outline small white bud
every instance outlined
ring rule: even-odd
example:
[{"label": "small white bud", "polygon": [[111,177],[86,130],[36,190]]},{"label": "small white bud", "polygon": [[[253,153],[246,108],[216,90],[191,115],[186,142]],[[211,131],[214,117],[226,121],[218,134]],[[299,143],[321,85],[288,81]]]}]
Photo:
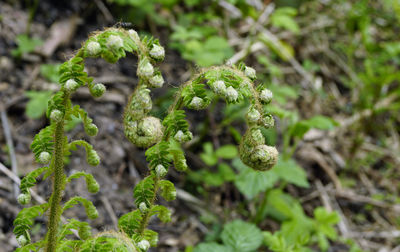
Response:
[{"label": "small white bud", "polygon": [[163,86],[164,82],[164,80],[161,74],[159,74],[152,76],[149,80],[150,84],[152,85],[151,87],[155,88],[159,88]]},{"label": "small white bud", "polygon": [[182,130],[180,130],[174,135],[174,139],[179,142],[181,143],[184,142],[185,136],[185,135]]},{"label": "small white bud", "polygon": [[88,43],[86,47],[87,52],[90,56],[94,56],[98,55],[101,51],[101,46],[98,42],[92,41]]},{"label": "small white bud", "polygon": [[31,195],[28,193],[22,193],[20,194],[19,194],[17,199],[20,204],[24,205],[28,204],[31,200]]},{"label": "small white bud", "polygon": [[107,42],[106,44],[109,49],[112,49],[117,50],[123,47],[123,41],[121,37],[116,35],[110,35],[107,40]]},{"label": "small white bud", "polygon": [[139,64],[138,73],[139,76],[150,77],[153,75],[154,71],[154,69],[151,63],[147,61],[144,62]]},{"label": "small white bud", "polygon": [[164,48],[156,44],[153,44],[153,46],[149,53],[151,57],[158,60],[162,60],[163,59],[165,55],[165,51]]},{"label": "small white bud", "polygon": [[50,114],[50,119],[55,122],[60,122],[63,118],[63,114],[60,110],[54,109]]},{"label": "small white bud", "polygon": [[147,120],[145,119],[144,118],[140,126],[141,129],[144,134],[145,135],[150,136],[154,134],[158,129],[159,125],[158,124],[158,120],[151,120],[148,118]]},{"label": "small white bud", "polygon": [[138,34],[135,30],[131,29],[128,31],[128,32],[131,39],[135,41],[141,40],[140,39],[140,38]]},{"label": "small white bud", "polygon": [[72,92],[76,90],[79,86],[79,85],[74,79],[71,79],[67,80],[65,84],[65,88],[68,92]]},{"label": "small white bud", "polygon": [[270,103],[273,97],[273,93],[268,89],[263,89],[260,94],[260,98],[263,103]]},{"label": "small white bud", "polygon": [[46,151],[44,151],[40,153],[39,158],[38,158],[40,163],[45,164],[49,162],[51,158],[51,157],[50,153]]},{"label": "small white bud", "polygon": [[226,86],[224,82],[225,81],[219,80],[215,82],[214,82],[212,86],[213,90],[214,90],[214,92],[220,95],[222,95],[226,93]]},{"label": "small white bud", "polygon": [[228,100],[232,102],[237,100],[238,96],[238,93],[236,89],[235,89],[231,86],[227,88],[226,92],[226,96]]},{"label": "small white bud", "polygon": [[146,203],[142,202],[139,204],[139,209],[142,213],[146,211],[147,211],[148,208],[147,207]]},{"label": "small white bud", "polygon": [[204,103],[203,99],[199,97],[195,96],[191,101],[189,105],[192,108],[197,109],[201,109],[203,107]]},{"label": "small white bud", "polygon": [[160,177],[164,177],[167,173],[167,171],[163,165],[159,164],[160,165],[157,165],[155,169],[156,173],[157,176]]},{"label": "small white bud", "polygon": [[145,239],[143,240],[138,243],[137,244],[138,247],[142,250],[143,250],[147,251],[150,247],[150,243],[146,240]]},{"label": "small white bud", "polygon": [[255,79],[256,77],[256,72],[254,68],[249,67],[245,67],[245,75],[251,79]]},{"label": "small white bud", "polygon": [[259,120],[261,116],[260,112],[256,109],[254,108],[250,108],[247,114],[246,114],[248,122],[251,123],[255,123],[259,121],[257,120]]},{"label": "small white bud", "polygon": [[21,235],[17,237],[17,241],[20,246],[22,246],[26,245],[28,241],[27,240],[25,236],[23,235]]}]

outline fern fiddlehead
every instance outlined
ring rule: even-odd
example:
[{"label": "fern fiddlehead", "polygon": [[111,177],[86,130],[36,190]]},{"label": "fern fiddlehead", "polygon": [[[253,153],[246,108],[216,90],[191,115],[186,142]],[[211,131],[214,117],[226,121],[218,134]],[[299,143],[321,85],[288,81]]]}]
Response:
[{"label": "fern fiddlehead", "polygon": [[[263,86],[255,87],[252,81],[256,78],[255,70],[243,65],[214,67],[203,70],[183,85],[177,93],[166,117],[162,120],[148,115],[152,108],[152,101],[150,95],[150,88],[162,87],[164,80],[160,72],[154,65],[164,58],[165,52],[157,40],[145,38],[141,39],[133,29],[128,31],[118,28],[111,28],[101,32],[96,32],[86,41],[76,55],[62,65],[60,71],[61,90],[49,100],[47,115],[50,119],[51,124],[36,135],[31,147],[38,162],[50,164],[28,174],[21,182],[21,194],[17,199],[26,205],[30,200],[30,188],[35,185],[37,177],[44,173],[44,178],[54,177],[53,192],[48,203],[23,209],[16,218],[14,231],[21,246],[20,251],[37,251],[43,247],[48,251],[108,251],[115,249],[119,251],[145,251],[151,246],[157,246],[158,233],[146,228],[151,217],[155,215],[163,222],[171,221],[171,212],[164,206],[156,204],[157,193],[167,201],[176,199],[176,191],[173,183],[164,178],[172,164],[179,172],[188,169],[185,156],[179,145],[192,139],[184,108],[199,110],[207,107],[215,95],[224,98],[228,104],[240,102],[246,98],[251,102],[246,116],[248,128],[240,144],[240,156],[244,163],[257,170],[267,170],[277,162],[278,151],[274,147],[265,145],[265,141],[258,127],[273,127],[273,117],[264,110],[263,104],[268,104],[272,98],[272,93]],[[126,52],[135,52],[139,60],[137,71],[139,82],[125,109],[124,118],[125,136],[138,147],[147,148],[146,153],[150,174],[134,187],[134,196],[137,209],[120,217],[119,224],[120,232],[106,232],[91,238],[90,225],[72,218],[60,227],[60,217],[64,211],[80,203],[85,209],[89,218],[96,218],[98,214],[96,208],[89,200],[76,196],[61,205],[63,189],[73,179],[83,177],[87,184],[88,191],[95,194],[99,189],[99,185],[91,175],[82,171],[71,175],[67,179],[64,169],[63,159],[79,146],[86,150],[87,162],[91,165],[98,165],[100,161],[98,154],[89,143],[83,140],[69,141],[64,133],[64,126],[73,116],[81,118],[86,132],[89,136],[95,136],[99,130],[87,113],[77,105],[73,106],[69,97],[81,86],[87,85],[92,96],[99,97],[105,92],[105,86],[100,83],[94,83],[84,70],[84,59],[90,57],[101,57],[111,64],[126,56]],[[34,218],[49,211],[48,231],[45,239],[31,244],[29,230],[33,223]],[[68,240],[67,235],[71,234],[72,230],[77,230],[81,240]]]},{"label": "fern fiddlehead", "polygon": [[[248,128],[241,141],[239,151],[242,161],[254,169],[263,171],[269,169],[277,162],[278,152],[275,147],[265,145],[265,140],[259,128],[263,127],[270,128],[275,124],[272,116],[264,110],[264,105],[270,103],[273,94],[263,86],[255,87],[253,81],[257,77],[254,69],[242,64],[238,66],[222,66],[205,69],[181,86],[175,97],[175,99],[162,123],[162,126],[145,128],[143,123],[140,129],[136,120],[147,120],[147,114],[151,109],[151,103],[142,92],[147,89],[146,82],[136,89],[129,104],[126,108],[124,122],[126,135],[131,142],[139,147],[150,147],[146,152],[146,157],[149,164],[150,174],[139,183],[134,189],[136,210],[121,217],[119,223],[120,228],[134,239],[137,244],[149,242],[150,246],[156,246],[156,242],[158,238],[156,233],[146,228],[148,224],[150,217],[157,214],[162,221],[170,221],[170,212],[166,207],[155,204],[157,193],[161,190],[161,196],[167,201],[176,199],[176,191],[172,182],[164,179],[168,169],[172,164],[178,171],[183,171],[188,168],[183,150],[176,146],[192,139],[192,134],[189,130],[189,125],[185,118],[184,107],[196,110],[204,109],[209,105],[211,100],[216,96],[224,98],[228,104],[240,102],[246,98],[250,101],[250,106],[246,116]],[[144,101],[149,107],[137,105]],[[151,139],[146,137],[146,131],[149,136],[158,136]],[[140,137],[137,132],[143,132]]]},{"label": "fern fiddlehead", "polygon": [[[99,189],[99,185],[92,175],[81,171],[67,177],[64,171],[64,158],[70,155],[72,150],[77,150],[78,145],[85,149],[88,164],[95,166],[99,164],[100,158],[93,146],[83,140],[69,141],[64,132],[64,126],[73,116],[81,118],[86,132],[89,136],[96,136],[98,128],[84,110],[77,105],[73,106],[69,97],[80,88],[85,85],[89,88],[90,93],[96,98],[102,96],[106,88],[102,83],[94,83],[84,70],[84,59],[90,57],[100,57],[111,63],[115,63],[121,58],[126,56],[126,52],[136,53],[139,58],[139,67],[138,72],[139,76],[155,87],[162,86],[163,79],[160,73],[150,62],[162,60],[164,52],[157,40],[145,39],[141,40],[134,30],[127,31],[123,29],[111,28],[101,32],[94,32],[73,57],[60,66],[60,79],[61,89],[51,99],[48,104],[47,116],[50,120],[50,125],[38,133],[35,137],[31,147],[37,162],[50,165],[38,169],[26,175],[21,184],[21,194],[18,198],[19,203],[28,204],[31,198],[29,189],[36,184],[36,178],[45,173],[44,178],[53,177],[53,191],[48,203],[23,209],[18,215],[14,222],[14,232],[21,246],[20,251],[36,251],[42,248],[49,252],[70,250],[84,244],[84,240],[88,239],[91,235],[90,228],[86,222],[81,222],[71,219],[60,227],[60,217],[65,210],[79,203],[84,207],[89,218],[94,219],[99,215],[94,205],[88,200],[77,196],[70,199],[61,206],[62,193],[68,183],[73,179],[84,177],[86,181],[89,192],[96,193]],[[48,229],[45,239],[31,244],[29,232],[35,217],[45,214],[49,212]],[[65,237],[74,229],[77,230],[81,240],[69,240]],[[138,126],[147,128],[153,125],[157,126],[158,121],[150,118]],[[146,90],[148,101],[152,102]]]}]

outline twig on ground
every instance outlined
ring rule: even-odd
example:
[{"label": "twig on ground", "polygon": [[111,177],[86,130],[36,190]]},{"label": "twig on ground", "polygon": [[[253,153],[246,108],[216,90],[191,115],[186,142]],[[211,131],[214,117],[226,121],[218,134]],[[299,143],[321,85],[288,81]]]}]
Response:
[{"label": "twig on ground", "polygon": [[[18,176],[16,175],[1,163],[0,164],[0,171],[2,172],[12,180],[18,185],[20,185],[21,182]],[[32,196],[38,203],[43,204],[47,202],[46,200],[45,200],[34,191],[30,189],[31,194]],[[78,231],[76,230],[71,230],[77,238],[79,238]],[[64,224],[68,223],[68,221],[63,217],[61,217],[61,219]]]},{"label": "twig on ground", "polygon": [[111,219],[115,229],[118,230],[118,219],[109,201],[106,197],[102,195],[100,198],[103,204]]},{"label": "twig on ground", "polygon": [[299,150],[299,155],[300,155],[304,158],[306,158],[311,161],[315,162],[322,168],[332,181],[334,184],[336,189],[338,190],[342,190],[342,186],[340,181],[335,171],[327,162],[319,151],[312,146],[311,145],[308,149],[304,147]]},{"label": "twig on ground", "polygon": [[390,209],[398,213],[400,213],[400,204],[392,204],[381,201],[371,198],[367,196],[360,195],[353,192],[348,189],[340,191],[336,190],[334,192],[337,197],[340,197],[348,199],[352,201],[369,204],[379,207],[387,209]]},{"label": "twig on ground", "polygon": [[[18,168],[17,163],[12,136],[8,120],[7,115],[5,110],[1,109],[1,119],[6,140],[11,160],[11,169],[14,174],[18,174]],[[13,186],[13,190],[14,196],[16,199],[20,193],[18,184],[14,182]]]},{"label": "twig on ground", "polygon": [[340,207],[337,203],[336,200],[331,200],[327,191],[320,180],[316,180],[315,184],[320,194],[321,199],[325,207],[330,211],[334,210],[338,213],[340,217],[340,221],[338,224],[339,229],[344,238],[349,237],[349,233],[351,232],[349,228],[348,222]]},{"label": "twig on ground", "polygon": [[107,8],[104,3],[100,0],[95,0],[95,2],[97,6],[100,10],[104,16],[107,22],[112,23],[114,19],[111,13]]}]

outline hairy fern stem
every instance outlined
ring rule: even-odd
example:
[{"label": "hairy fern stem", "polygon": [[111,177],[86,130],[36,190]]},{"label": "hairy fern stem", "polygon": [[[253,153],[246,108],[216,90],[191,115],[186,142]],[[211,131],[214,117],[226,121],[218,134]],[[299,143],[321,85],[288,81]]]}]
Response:
[{"label": "hairy fern stem", "polygon": [[50,201],[51,201],[49,218],[47,239],[47,243],[46,252],[52,252],[56,251],[57,245],[57,235],[58,227],[60,220],[60,213],[61,207],[60,203],[61,201],[64,184],[64,163],[63,159],[64,139],[64,121],[63,121],[56,124],[55,135],[54,137],[55,141],[54,158],[55,156],[54,165],[54,171],[53,190],[52,195]]}]

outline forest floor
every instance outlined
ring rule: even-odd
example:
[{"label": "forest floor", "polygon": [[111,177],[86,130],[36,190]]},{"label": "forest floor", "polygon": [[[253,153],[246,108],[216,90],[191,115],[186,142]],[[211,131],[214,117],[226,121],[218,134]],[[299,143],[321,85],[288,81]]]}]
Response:
[{"label": "forest floor", "polygon": [[[90,33],[110,24],[96,5],[89,5],[83,1],[72,1],[68,8],[62,5],[52,5],[50,1],[43,1],[37,12],[30,28],[32,34],[43,39],[46,46],[17,60],[12,57],[10,51],[14,48],[17,35],[26,32],[29,15],[28,11],[17,4],[13,6],[4,3],[0,3],[0,14],[2,18],[0,25],[0,110],[2,114],[0,141],[0,251],[13,251],[17,246],[17,242],[12,232],[13,228],[12,223],[22,206],[17,202],[15,184],[24,174],[38,168],[29,146],[36,133],[49,123],[45,118],[29,119],[24,112],[29,98],[24,93],[29,90],[58,90],[59,85],[43,78],[40,73],[40,65],[46,63],[62,62],[72,55]],[[86,164],[84,155],[79,152],[73,153],[65,173],[70,174],[75,170],[84,170],[92,173],[101,186],[100,192],[93,195],[87,193],[83,181],[77,181],[68,186],[65,196],[78,195],[89,198],[96,205],[99,212],[99,218],[88,222],[98,231],[116,229],[118,217],[134,208],[132,193],[132,187],[148,173],[143,150],[138,149],[126,140],[123,130],[122,117],[124,107],[130,97],[126,96],[134,90],[137,79],[135,74],[136,58],[131,55],[119,63],[113,65],[100,61],[93,62],[89,61],[87,71],[98,82],[106,84],[107,92],[103,97],[93,100],[88,91],[78,91],[73,97],[73,102],[83,107],[91,116],[99,128],[99,134],[90,140],[101,157],[101,165],[95,168]],[[361,247],[375,251],[400,251],[400,247],[395,245],[400,236],[393,223],[400,211],[400,205],[390,203],[370,197],[376,192],[396,184],[396,179],[384,178],[376,171],[361,172],[355,180],[356,189],[343,189],[336,170],[344,166],[346,154],[340,148],[340,144],[346,144],[345,135],[338,133],[326,134],[315,129],[307,134],[295,156],[299,163],[306,169],[310,185],[309,189],[299,189],[289,185],[288,191],[302,202],[303,207],[308,215],[317,206],[323,206],[339,212],[342,221],[338,224],[339,235],[355,240]],[[172,222],[163,225],[158,221],[152,221],[149,227],[160,234],[158,251],[181,251],[187,246],[197,244],[209,230],[198,219],[204,209],[222,216],[224,207],[229,205],[230,197],[239,200],[228,185],[214,198],[205,200],[186,191],[183,187],[185,175],[172,171],[168,176],[175,183],[178,190],[178,200],[170,202],[161,202],[172,209]],[[174,50],[167,50],[166,59],[160,67],[165,76],[167,85],[154,93],[155,98],[165,94],[168,88],[175,87],[189,78],[191,73],[187,63]],[[40,181],[34,189],[42,198],[33,198],[38,202],[49,197],[52,185]],[[81,124],[67,133],[69,138],[76,139],[86,138]],[[65,217],[86,218],[85,213],[79,206],[65,212]],[[192,152],[188,154],[188,162],[195,170],[200,161]],[[358,212],[365,212],[365,205],[372,206],[367,219],[356,219]],[[332,245],[329,251],[347,251],[347,247],[339,242]],[[33,228],[33,239],[44,235],[45,229]],[[167,35],[161,31],[157,35],[162,45],[167,43]],[[13,151],[7,143],[7,133],[12,137]],[[316,104],[322,111],[325,104]],[[42,216],[37,222],[45,223]],[[194,112],[189,118],[196,117]],[[70,14],[78,13],[79,17]],[[14,164],[15,170],[10,169]]]}]

